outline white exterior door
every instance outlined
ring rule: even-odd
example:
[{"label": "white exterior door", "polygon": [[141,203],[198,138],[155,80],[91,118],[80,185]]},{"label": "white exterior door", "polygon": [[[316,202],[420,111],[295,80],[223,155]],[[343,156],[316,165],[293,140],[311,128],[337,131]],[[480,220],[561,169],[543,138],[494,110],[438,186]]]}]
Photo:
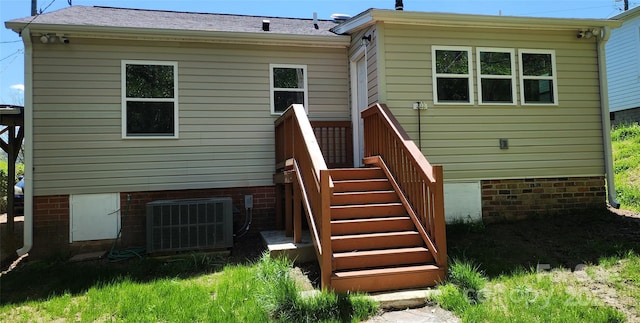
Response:
[{"label": "white exterior door", "polygon": [[106,194],[75,194],[70,196],[70,242],[79,241],[97,240],[116,239],[120,228],[120,202],[118,193],[108,193]]},{"label": "white exterior door", "polygon": [[363,121],[361,117],[361,112],[368,107],[368,97],[367,76],[366,55],[364,55],[364,49],[361,54],[356,54],[356,59],[351,62],[352,68],[352,88],[354,91],[352,99],[352,122],[354,129],[353,133],[354,135],[354,166],[359,167],[363,165],[364,151]]}]

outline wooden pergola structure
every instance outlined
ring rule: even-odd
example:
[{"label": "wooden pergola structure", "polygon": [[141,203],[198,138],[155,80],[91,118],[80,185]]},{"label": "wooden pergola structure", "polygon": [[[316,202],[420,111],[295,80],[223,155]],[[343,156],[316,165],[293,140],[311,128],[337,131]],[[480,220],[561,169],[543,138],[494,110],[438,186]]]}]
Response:
[{"label": "wooden pergola structure", "polygon": [[24,107],[20,106],[0,104],[0,128],[1,126],[0,135],[7,134],[5,140],[5,136],[0,137],[0,146],[6,152],[8,157],[7,176],[7,226],[8,232],[13,233],[14,229],[14,218],[15,214],[14,201],[14,187],[16,183],[16,171],[15,164],[21,148],[24,137]]}]

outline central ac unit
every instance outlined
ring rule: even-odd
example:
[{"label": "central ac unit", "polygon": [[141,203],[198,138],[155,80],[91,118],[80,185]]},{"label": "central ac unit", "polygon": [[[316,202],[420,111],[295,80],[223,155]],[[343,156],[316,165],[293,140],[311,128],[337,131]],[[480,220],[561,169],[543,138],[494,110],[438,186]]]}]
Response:
[{"label": "central ac unit", "polygon": [[164,200],[151,202],[146,204],[147,220],[147,252],[151,253],[156,252],[179,251],[207,249],[229,248],[233,246],[233,232],[232,201],[230,197],[177,200]]}]

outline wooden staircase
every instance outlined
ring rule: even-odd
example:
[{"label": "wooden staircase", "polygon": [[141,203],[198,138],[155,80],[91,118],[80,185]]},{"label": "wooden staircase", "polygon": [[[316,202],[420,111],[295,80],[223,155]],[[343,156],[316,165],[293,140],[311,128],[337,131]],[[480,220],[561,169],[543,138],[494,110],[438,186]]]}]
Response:
[{"label": "wooden staircase", "polygon": [[433,256],[429,251],[388,178],[382,169],[376,167],[355,169],[335,169],[329,170],[335,187],[331,200],[331,245],[333,253],[333,271],[331,277],[331,285],[334,290],[339,291],[355,290],[368,292],[397,289],[432,286],[444,278],[444,270],[436,266]]},{"label": "wooden staircase", "polygon": [[320,268],[322,288],[344,291],[363,291],[368,292],[432,286],[445,278],[447,268],[446,237],[444,217],[443,167],[431,165],[385,106],[376,104],[363,111],[365,157],[363,162],[370,167],[359,169],[329,169],[303,106],[294,104],[275,121],[276,155],[276,173],[274,177],[276,188],[277,213],[284,215],[285,232],[293,237],[295,242],[301,242],[302,220],[306,219]]}]

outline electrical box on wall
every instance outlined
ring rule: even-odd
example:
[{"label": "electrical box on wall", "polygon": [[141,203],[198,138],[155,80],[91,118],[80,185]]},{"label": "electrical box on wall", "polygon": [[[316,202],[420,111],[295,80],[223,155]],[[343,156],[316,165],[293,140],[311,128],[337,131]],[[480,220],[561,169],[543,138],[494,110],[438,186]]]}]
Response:
[{"label": "electrical box on wall", "polygon": [[427,105],[426,102],[422,101],[418,101],[413,103],[413,109],[416,110],[425,110],[427,109]]}]

